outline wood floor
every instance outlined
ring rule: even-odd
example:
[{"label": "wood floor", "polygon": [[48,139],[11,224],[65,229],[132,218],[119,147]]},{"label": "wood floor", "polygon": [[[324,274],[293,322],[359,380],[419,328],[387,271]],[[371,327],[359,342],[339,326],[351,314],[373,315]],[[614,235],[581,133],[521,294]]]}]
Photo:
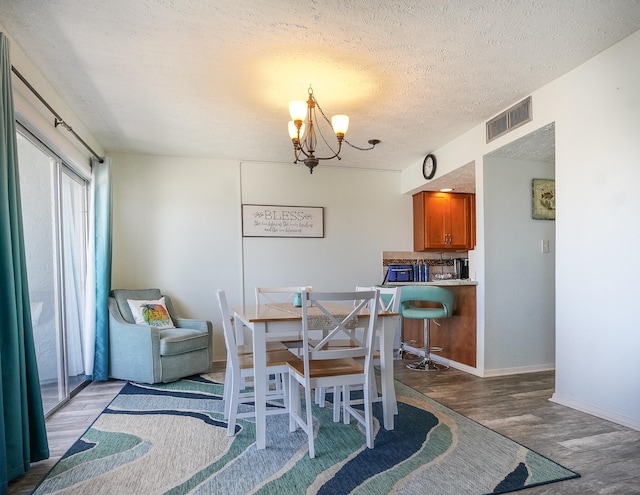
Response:
[{"label": "wood floor", "polygon": [[[485,425],[581,474],[581,478],[528,489],[516,492],[523,495],[596,495],[629,495],[640,494],[640,432],[574,410],[548,401],[554,390],[554,372],[545,372],[489,378],[479,378],[454,369],[437,372],[418,372],[406,369],[405,364],[409,361],[395,361],[395,375],[397,379],[430,397],[480,423]],[[29,494],[63,454],[86,429],[119,391],[124,381],[93,382],[47,421],[47,427],[51,458],[33,465],[28,473],[10,484],[8,494]]]}]

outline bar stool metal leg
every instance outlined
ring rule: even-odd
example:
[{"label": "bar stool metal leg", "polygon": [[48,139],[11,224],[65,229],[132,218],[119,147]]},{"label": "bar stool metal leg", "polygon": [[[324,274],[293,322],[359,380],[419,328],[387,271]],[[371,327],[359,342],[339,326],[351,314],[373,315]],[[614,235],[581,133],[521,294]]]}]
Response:
[{"label": "bar stool metal leg", "polygon": [[406,364],[406,368],[418,371],[438,371],[448,369],[449,366],[438,363],[432,360],[430,354],[432,350],[443,350],[440,348],[434,348],[430,347],[429,332],[429,325],[430,319],[423,319],[424,331],[424,357],[422,360],[415,363]]}]

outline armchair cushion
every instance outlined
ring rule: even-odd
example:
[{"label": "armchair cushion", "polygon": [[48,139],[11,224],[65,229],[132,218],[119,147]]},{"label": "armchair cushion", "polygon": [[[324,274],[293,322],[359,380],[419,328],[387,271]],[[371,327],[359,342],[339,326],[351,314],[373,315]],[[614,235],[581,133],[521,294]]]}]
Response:
[{"label": "armchair cushion", "polygon": [[160,356],[176,355],[201,349],[207,349],[209,345],[209,334],[196,329],[180,328],[173,328],[160,331]]},{"label": "armchair cushion", "polygon": [[157,300],[150,300],[128,299],[127,301],[136,324],[144,324],[152,326],[159,329],[175,328],[166,305],[164,296]]}]

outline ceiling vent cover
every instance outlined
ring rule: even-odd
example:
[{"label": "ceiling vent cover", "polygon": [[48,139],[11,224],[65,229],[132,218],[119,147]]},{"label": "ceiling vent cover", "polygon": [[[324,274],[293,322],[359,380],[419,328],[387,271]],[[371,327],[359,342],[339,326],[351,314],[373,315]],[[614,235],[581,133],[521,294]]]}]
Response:
[{"label": "ceiling vent cover", "polygon": [[531,95],[492,119],[486,123],[486,135],[487,143],[532,120],[532,110]]}]

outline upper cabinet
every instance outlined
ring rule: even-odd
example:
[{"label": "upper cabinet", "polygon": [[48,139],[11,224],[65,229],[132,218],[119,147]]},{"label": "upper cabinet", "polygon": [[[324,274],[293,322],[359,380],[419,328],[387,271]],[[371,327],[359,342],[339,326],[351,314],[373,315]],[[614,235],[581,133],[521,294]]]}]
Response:
[{"label": "upper cabinet", "polygon": [[414,228],[414,251],[436,250],[440,251],[455,250],[466,250],[473,249],[475,245],[475,194],[467,194],[429,192],[419,192],[413,196]]}]

